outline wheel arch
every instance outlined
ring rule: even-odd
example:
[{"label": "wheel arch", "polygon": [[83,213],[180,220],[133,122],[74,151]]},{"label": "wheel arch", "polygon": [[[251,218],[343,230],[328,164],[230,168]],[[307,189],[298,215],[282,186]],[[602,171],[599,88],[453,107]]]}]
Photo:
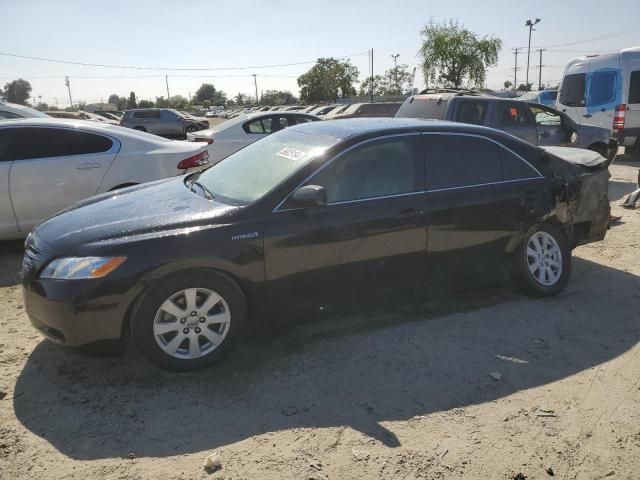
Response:
[{"label": "wheel arch", "polygon": [[155,272],[150,272],[146,277],[150,280],[147,284],[144,279],[139,280],[146,285],[139,291],[129,303],[125,312],[121,326],[121,330],[120,335],[122,339],[126,338],[130,331],[131,320],[135,315],[148,294],[156,286],[170,277],[177,276],[184,276],[193,273],[204,273],[218,276],[235,285],[244,297],[246,302],[247,312],[247,322],[250,326],[254,321],[253,315],[255,295],[246,283],[236,275],[222,269],[213,267],[186,267],[162,274],[156,278],[151,278]]}]

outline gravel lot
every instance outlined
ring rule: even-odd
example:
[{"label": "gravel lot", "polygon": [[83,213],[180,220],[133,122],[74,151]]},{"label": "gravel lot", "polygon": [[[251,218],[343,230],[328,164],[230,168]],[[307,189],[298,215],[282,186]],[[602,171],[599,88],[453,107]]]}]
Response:
[{"label": "gravel lot", "polygon": [[[547,468],[561,479],[640,479],[640,212],[619,208],[622,195],[633,190],[639,164],[619,162],[613,166],[610,190],[614,215],[620,216],[604,241],[575,250],[573,276],[567,291],[554,299],[532,300],[505,290],[486,291],[429,306],[329,319],[243,342],[223,365],[194,374],[179,375],[158,371],[129,349],[85,352],[66,349],[43,340],[27,322],[19,283],[20,243],[0,243],[0,478],[5,479],[244,479],[346,479],[383,478],[510,479],[521,472],[528,480],[550,478]],[[223,468],[210,474],[201,468],[205,456],[217,451]]]}]

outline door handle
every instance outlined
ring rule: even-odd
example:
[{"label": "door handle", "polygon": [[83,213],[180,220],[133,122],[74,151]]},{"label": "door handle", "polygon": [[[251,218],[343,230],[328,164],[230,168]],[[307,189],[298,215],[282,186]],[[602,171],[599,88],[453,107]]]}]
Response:
[{"label": "door handle", "polygon": [[77,169],[82,170],[88,170],[93,169],[100,168],[100,163],[84,163],[76,166]]},{"label": "door handle", "polygon": [[403,222],[408,222],[413,220],[417,218],[422,212],[416,209],[405,209],[394,216],[394,218]]},{"label": "door handle", "polygon": [[591,118],[592,116],[592,114],[586,114],[582,116],[586,118]]}]

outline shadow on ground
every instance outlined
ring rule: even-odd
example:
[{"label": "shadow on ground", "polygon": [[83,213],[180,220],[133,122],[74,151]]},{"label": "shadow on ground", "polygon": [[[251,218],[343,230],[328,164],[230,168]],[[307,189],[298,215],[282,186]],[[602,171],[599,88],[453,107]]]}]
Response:
[{"label": "shadow on ground", "polygon": [[21,241],[0,241],[0,288],[16,285],[20,283],[20,272],[23,250],[23,245],[24,241],[20,240]]},{"label": "shadow on ground", "polygon": [[[498,290],[449,300],[455,309],[443,304],[421,308],[419,312],[395,312],[358,317],[336,318],[296,327],[284,334],[274,333],[243,344],[223,364],[199,373],[178,375],[159,371],[129,350],[110,358],[90,356],[43,341],[34,349],[17,381],[13,403],[17,419],[29,430],[49,441],[56,448],[74,459],[94,459],[125,456],[129,453],[153,457],[202,451],[234,443],[258,434],[300,427],[350,426],[392,447],[400,442],[382,423],[499,399],[515,392],[554,382],[617,357],[638,343],[640,332],[635,307],[640,299],[640,280],[637,276],[576,258],[570,288],[557,298],[534,300]],[[499,383],[488,376],[494,370],[504,374]],[[518,359],[505,362],[496,355]]]}]

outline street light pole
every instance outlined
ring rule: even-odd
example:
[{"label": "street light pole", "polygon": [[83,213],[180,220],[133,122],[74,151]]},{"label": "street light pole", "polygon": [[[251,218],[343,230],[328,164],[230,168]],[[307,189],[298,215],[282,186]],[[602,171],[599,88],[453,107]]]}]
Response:
[{"label": "street light pole", "polygon": [[541,20],[540,18],[536,18],[534,22],[530,19],[526,21],[525,26],[529,26],[529,30],[528,53],[527,62],[526,81],[525,86],[528,90],[529,81],[528,83],[529,77],[529,71],[530,55],[531,43],[531,39],[533,28],[534,25],[538,24]]},{"label": "street light pole", "polygon": [[391,57],[393,58],[394,62],[394,67],[395,85],[395,89],[399,91],[398,80],[397,62],[397,58],[401,55],[398,53],[396,54],[392,54]]}]

